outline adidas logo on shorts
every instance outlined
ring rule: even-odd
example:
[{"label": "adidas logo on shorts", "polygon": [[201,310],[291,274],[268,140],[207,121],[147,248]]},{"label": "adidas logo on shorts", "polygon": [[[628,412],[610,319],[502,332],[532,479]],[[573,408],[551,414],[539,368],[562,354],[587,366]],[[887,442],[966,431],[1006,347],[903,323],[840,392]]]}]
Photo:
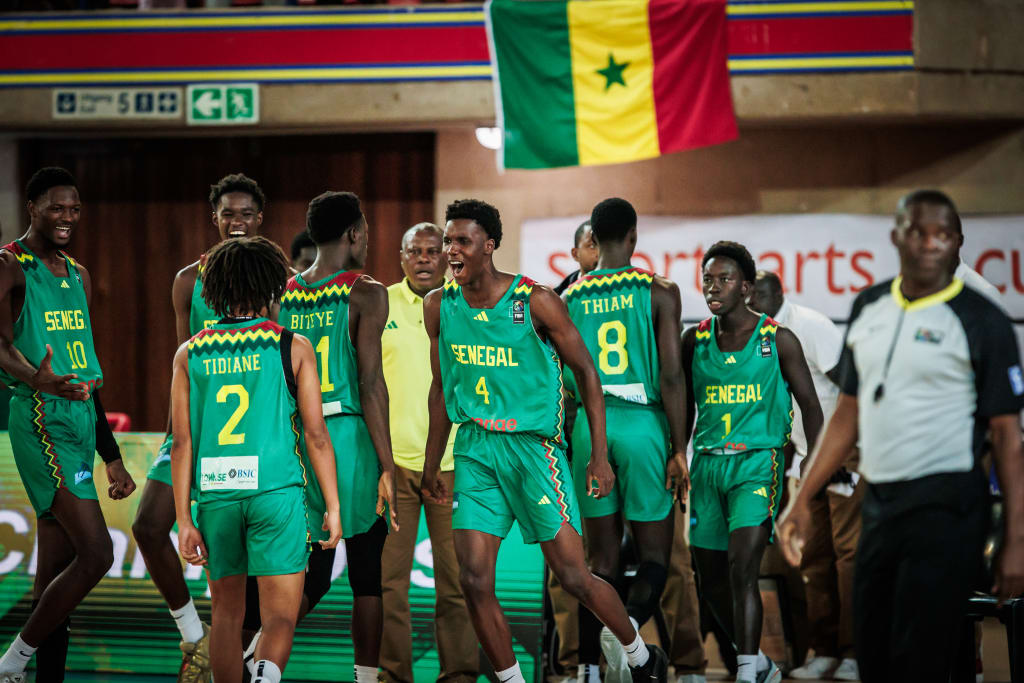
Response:
[{"label": "adidas logo on shorts", "polygon": [[758,495],[763,497],[768,498],[768,495],[765,487],[762,486],[754,491],[753,494]]},{"label": "adidas logo on shorts", "polygon": [[547,505],[551,504],[551,502],[547,495],[545,495],[541,497],[542,498],[538,501],[538,505]]}]

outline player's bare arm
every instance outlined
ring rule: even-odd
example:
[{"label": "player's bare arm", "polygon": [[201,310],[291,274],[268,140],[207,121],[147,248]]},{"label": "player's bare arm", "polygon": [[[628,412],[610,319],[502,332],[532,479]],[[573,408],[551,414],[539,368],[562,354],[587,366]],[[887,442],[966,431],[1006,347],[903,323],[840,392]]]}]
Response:
[{"label": "player's bare arm", "polygon": [[424,298],[423,305],[425,326],[430,342],[430,357],[432,380],[428,395],[428,406],[429,422],[421,490],[430,500],[440,503],[448,503],[449,495],[444,482],[438,475],[452,425],[447,413],[444,397],[439,358],[440,308],[443,289],[435,289]]},{"label": "player's bare arm", "polygon": [[291,349],[292,365],[296,380],[298,408],[303,427],[306,450],[325,501],[325,511],[322,529],[330,533],[329,540],[319,542],[323,548],[335,548],[343,536],[341,522],[334,451],[323,416],[319,375],[312,345],[305,337],[295,333]]},{"label": "player's bare arm", "polygon": [[[126,498],[137,489],[135,481],[125,467],[119,453],[108,421],[99,399],[98,389],[93,392],[93,399],[96,405],[96,435],[97,449],[104,461],[108,482],[108,496],[114,500]],[[91,276],[85,267],[77,263],[78,270],[81,277],[87,306],[91,308]]]},{"label": "player's bare arm", "polygon": [[173,427],[173,442],[171,451],[172,484],[179,539],[179,552],[186,562],[196,565],[206,565],[208,556],[204,541],[191,516],[191,491],[193,478],[193,451],[190,418],[190,385],[188,371],[188,343],[183,343],[176,352],[173,363],[171,394],[171,415]]},{"label": "player's bare arm", "polygon": [[392,529],[398,530],[396,491],[394,485],[394,462],[390,437],[388,392],[383,373],[381,339],[389,312],[387,290],[382,284],[367,276],[361,276],[353,285],[350,297],[350,308],[351,332],[357,356],[357,371],[360,399],[364,417],[370,437],[378,456],[382,472],[378,484],[377,514],[383,514],[387,501]]},{"label": "player's bare arm", "polygon": [[1002,600],[1019,596],[1024,592],[1024,455],[1018,414],[1009,414],[990,417],[989,425],[993,459],[1005,507],[1005,523],[1004,542],[995,573],[995,583],[991,590]]},{"label": "player's bare arm", "polygon": [[592,444],[591,460],[587,468],[588,494],[600,498],[609,495],[613,489],[615,477],[607,458],[605,411],[602,388],[599,377],[581,336],[569,317],[567,308],[563,300],[547,287],[535,285],[530,299],[532,322],[539,335],[550,340],[564,363],[573,372],[589,422]]},{"label": "player's bare arm", "polygon": [[199,263],[198,261],[183,268],[176,274],[172,287],[172,302],[174,310],[177,341],[180,345],[190,337],[190,328],[191,300],[196,281],[198,277]]},{"label": "player's bare arm", "polygon": [[686,390],[682,368],[680,331],[681,299],[678,287],[674,282],[657,275],[653,278],[651,293],[652,312],[659,364],[659,381],[663,407],[669,427],[671,447],[666,468],[666,489],[672,489],[675,500],[685,500],[689,487],[689,475],[685,457],[687,438],[685,411],[686,401]]},{"label": "player's bare arm", "polygon": [[858,438],[858,402],[856,396],[840,392],[836,408],[825,430],[820,442],[810,456],[811,463],[801,482],[797,495],[790,502],[786,509],[779,517],[778,528],[781,549],[788,562],[794,566],[799,566],[801,551],[811,519],[809,502],[828,482],[831,477],[844,463],[852,449],[856,447]]},{"label": "player's bare arm", "polygon": [[684,391],[685,405],[685,415],[684,434],[688,439],[692,434],[696,418],[696,409],[694,391],[691,380],[692,374],[692,363],[694,354],[696,325],[683,332],[681,339],[681,367],[684,383],[690,390]]},{"label": "player's bare arm", "polygon": [[807,445],[815,444],[822,428],[824,418],[810,372],[799,341],[795,334],[786,328],[780,327],[775,338],[778,351],[781,372],[801,412]]},{"label": "player's bare arm", "polygon": [[0,367],[13,377],[38,391],[71,400],[85,400],[89,398],[88,389],[84,384],[72,382],[78,374],[57,375],[53,372],[51,362],[53,351],[48,344],[47,350],[37,369],[15,348],[13,343],[14,333],[13,329],[15,319],[14,302],[18,300],[20,313],[20,304],[24,299],[25,277],[20,265],[14,255],[6,251],[0,251]]}]

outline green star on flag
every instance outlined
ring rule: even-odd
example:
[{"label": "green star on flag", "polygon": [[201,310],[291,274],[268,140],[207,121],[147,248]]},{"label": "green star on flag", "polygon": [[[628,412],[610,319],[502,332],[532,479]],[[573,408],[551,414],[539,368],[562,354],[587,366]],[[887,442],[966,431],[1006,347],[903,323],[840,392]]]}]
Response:
[{"label": "green star on flag", "polygon": [[616,63],[614,59],[613,54],[609,51],[608,62],[608,67],[596,71],[606,79],[605,90],[606,92],[613,84],[617,83],[626,86],[623,76],[623,71],[629,66],[630,62]]}]

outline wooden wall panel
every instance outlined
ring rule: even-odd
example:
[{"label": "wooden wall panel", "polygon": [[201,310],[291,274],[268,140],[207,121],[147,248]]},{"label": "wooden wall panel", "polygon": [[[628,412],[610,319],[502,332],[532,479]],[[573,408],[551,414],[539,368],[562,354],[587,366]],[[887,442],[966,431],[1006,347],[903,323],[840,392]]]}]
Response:
[{"label": "wooden wall panel", "polygon": [[401,277],[397,251],[405,228],[434,216],[434,134],[391,134],[284,137],[214,137],[190,139],[30,139],[18,143],[22,187],[34,170],[45,165],[64,165],[76,175],[83,201],[83,218],[69,251],[89,269],[94,283],[92,315],[98,352],[105,376],[104,408],[131,414],[134,429],[163,430],[166,422],[171,360],[176,346],[170,291],[174,275],[218,240],[207,200],[209,185],[227,173],[242,171],[259,181],[267,196],[262,234],[278,242],[287,251],[292,237],[304,227],[308,200],[326,190],[350,190],[360,195],[371,231],[367,272],[389,285]]}]

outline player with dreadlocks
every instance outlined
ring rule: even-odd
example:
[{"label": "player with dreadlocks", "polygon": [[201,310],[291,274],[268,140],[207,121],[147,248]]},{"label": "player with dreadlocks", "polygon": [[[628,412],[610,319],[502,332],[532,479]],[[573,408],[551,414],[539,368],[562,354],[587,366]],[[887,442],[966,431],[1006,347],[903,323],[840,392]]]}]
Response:
[{"label": "player with dreadlocks", "polygon": [[[256,652],[255,683],[278,683],[289,655],[301,599],[309,547],[303,488],[308,479],[299,450],[299,418],[304,428],[306,451],[325,503],[323,529],[329,533],[320,546],[331,549],[342,538],[333,449],[321,411],[319,377],[311,342],[267,319],[269,307],[282,295],[290,270],[281,248],[261,236],[225,240],[208,252],[202,296],[220,320],[195,335],[179,348],[174,359],[172,386],[172,479],[181,555],[186,561],[207,567],[212,599],[211,667],[217,683],[238,683],[242,679],[241,635],[247,575],[258,577],[263,633]],[[194,491],[198,501],[198,529],[193,523],[189,505]]]}]

